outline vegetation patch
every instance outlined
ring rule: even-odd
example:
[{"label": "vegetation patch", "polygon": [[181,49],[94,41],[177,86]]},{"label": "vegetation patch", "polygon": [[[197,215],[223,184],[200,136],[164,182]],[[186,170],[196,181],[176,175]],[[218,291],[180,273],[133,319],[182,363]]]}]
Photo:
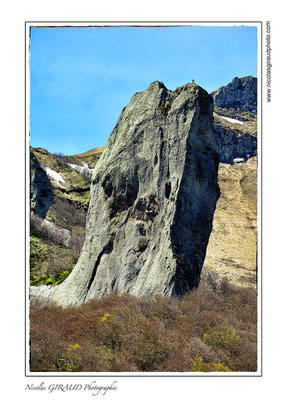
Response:
[{"label": "vegetation patch", "polygon": [[169,102],[167,103],[162,103],[159,107],[159,109],[162,115],[166,118],[171,108],[171,103]]},{"label": "vegetation patch", "polygon": [[221,290],[214,290],[210,287],[201,283],[199,288],[190,292],[181,298],[167,297],[161,295],[147,296],[140,299],[130,295],[110,296],[100,299],[95,299],[77,307],[64,308],[53,306],[40,308],[32,303],[30,315],[31,341],[31,354],[30,363],[31,371],[54,372],[66,371],[75,372],[81,371],[100,372],[182,372],[212,372],[257,371],[257,299],[256,292],[251,289],[235,288],[225,284]]},{"label": "vegetation patch", "polygon": [[60,244],[57,244],[47,241],[35,236],[30,236],[30,284],[35,286],[44,284],[47,285],[52,285],[60,283],[69,275],[76,263],[78,256],[76,251]]}]

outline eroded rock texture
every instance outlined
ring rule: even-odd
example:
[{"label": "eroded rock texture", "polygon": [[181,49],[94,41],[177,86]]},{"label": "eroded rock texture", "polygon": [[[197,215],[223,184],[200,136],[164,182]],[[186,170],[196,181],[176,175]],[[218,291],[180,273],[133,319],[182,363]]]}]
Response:
[{"label": "eroded rock texture", "polygon": [[78,263],[68,278],[52,292],[51,299],[64,306],[81,303],[90,299],[107,295],[113,292],[121,293],[126,292],[139,296],[158,293],[173,295],[181,295],[199,284],[201,270],[212,225],[213,216],[219,194],[217,179],[218,167],[218,154],[214,151],[215,141],[212,125],[213,99],[199,85],[187,84],[171,92],[161,83],[157,81],[151,84],[145,92],[136,93],[122,112],[105,149],[93,172],[91,188],[91,198],[87,217],[86,238]]}]

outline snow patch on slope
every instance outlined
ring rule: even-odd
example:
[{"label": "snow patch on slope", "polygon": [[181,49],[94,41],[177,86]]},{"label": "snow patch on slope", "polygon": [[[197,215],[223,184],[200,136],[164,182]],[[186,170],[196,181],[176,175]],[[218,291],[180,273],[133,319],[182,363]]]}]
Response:
[{"label": "snow patch on slope", "polygon": [[46,171],[47,175],[51,177],[57,184],[61,183],[65,183],[65,181],[61,175],[55,171],[51,170],[50,168],[46,167]]},{"label": "snow patch on slope", "polygon": [[222,118],[228,121],[229,122],[234,123],[235,125],[235,123],[243,125],[243,122],[236,119],[231,118],[222,116],[219,117]]},{"label": "snow patch on slope", "polygon": [[93,169],[90,169],[87,164],[85,164],[82,166],[81,166],[74,164],[68,163],[68,165],[86,178],[90,180],[92,175]]}]

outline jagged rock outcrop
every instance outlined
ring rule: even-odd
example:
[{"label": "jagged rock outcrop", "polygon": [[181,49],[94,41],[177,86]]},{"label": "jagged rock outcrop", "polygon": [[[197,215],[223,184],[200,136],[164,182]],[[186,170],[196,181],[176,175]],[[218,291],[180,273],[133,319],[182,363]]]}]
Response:
[{"label": "jagged rock outcrop", "polygon": [[228,84],[211,93],[214,99],[214,129],[216,133],[216,150],[219,155],[221,163],[225,163],[232,164],[234,159],[242,157],[245,161],[257,154],[257,78],[250,76],[242,78],[235,78]]},{"label": "jagged rock outcrop", "polygon": [[42,218],[45,218],[48,211],[52,203],[54,198],[52,186],[46,172],[40,165],[38,161],[33,152],[30,152],[30,200],[31,210],[37,215]]},{"label": "jagged rock outcrop", "polygon": [[216,133],[216,150],[219,154],[220,162],[223,163],[232,164],[234,159],[238,158],[242,158],[246,160],[257,155],[257,137],[252,134],[247,133],[243,133],[239,126],[235,127],[233,126],[237,124],[230,124],[226,123],[223,119],[215,115],[214,120],[214,129]]},{"label": "jagged rock outcrop", "polygon": [[242,78],[235,77],[232,82],[227,85],[222,87],[215,91],[211,93],[214,99],[214,103],[217,107],[224,108],[233,108],[237,110],[244,111],[249,111],[253,113],[257,113],[257,78],[252,76],[247,76]]},{"label": "jagged rock outcrop", "polygon": [[79,260],[73,271],[65,281],[50,292],[52,300],[64,306],[79,304],[92,298],[99,297],[115,292],[121,293],[126,292],[139,296],[158,293],[173,295],[181,295],[199,284],[201,270],[212,225],[213,216],[219,194],[217,179],[218,167],[218,155],[215,150],[215,139],[212,124],[213,101],[211,96],[197,85],[187,84],[171,92],[161,83],[157,81],[151,84],[145,92],[136,93],[122,112],[105,149],[93,172],[91,188],[91,198],[87,217],[86,237]]}]

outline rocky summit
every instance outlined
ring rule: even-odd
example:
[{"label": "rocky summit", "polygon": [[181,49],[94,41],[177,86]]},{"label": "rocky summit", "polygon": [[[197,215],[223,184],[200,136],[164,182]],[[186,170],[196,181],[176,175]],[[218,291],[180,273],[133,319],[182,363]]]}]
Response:
[{"label": "rocky summit", "polygon": [[187,84],[173,91],[168,90],[161,82],[155,81],[144,92],[136,93],[122,112],[105,149],[93,172],[91,187],[91,197],[87,217],[85,241],[78,262],[72,272],[62,284],[47,290],[46,294],[55,302],[64,306],[80,304],[95,297],[102,297],[111,293],[129,293],[138,296],[157,293],[173,295],[181,295],[190,289],[198,286],[212,224],[216,203],[219,197],[219,187],[217,181],[219,158],[216,151],[215,134],[212,125],[213,99],[205,90],[194,84]]}]

